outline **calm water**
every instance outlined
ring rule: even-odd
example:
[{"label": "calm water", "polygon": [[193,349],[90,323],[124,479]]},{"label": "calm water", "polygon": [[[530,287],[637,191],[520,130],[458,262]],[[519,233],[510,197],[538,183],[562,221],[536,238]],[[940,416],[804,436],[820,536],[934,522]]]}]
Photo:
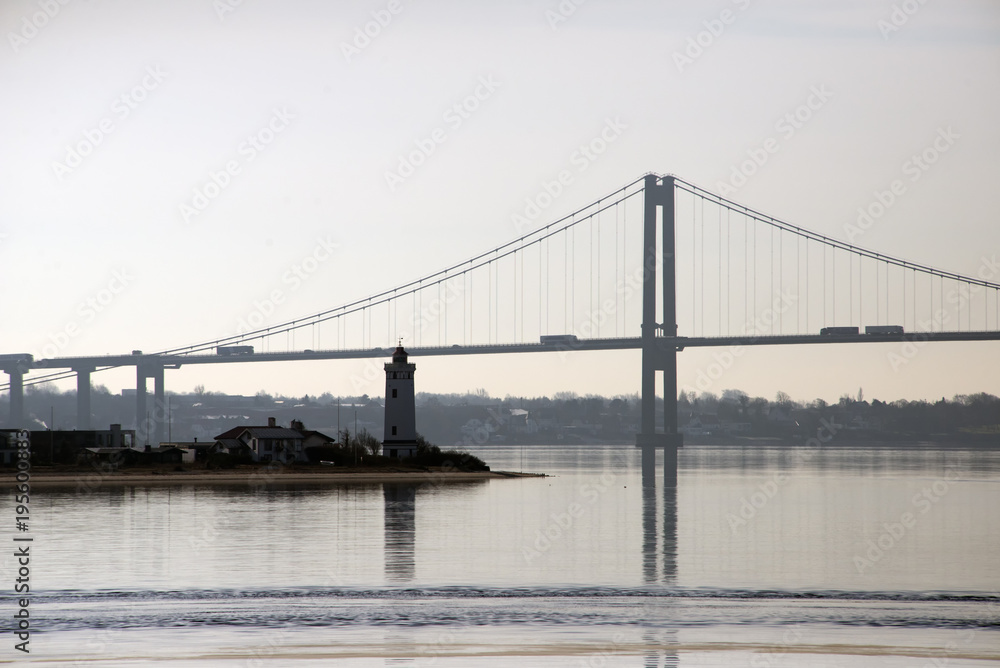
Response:
[{"label": "calm water", "polygon": [[[982,666],[1000,662],[1000,453],[979,451],[807,450],[700,446],[683,449],[677,488],[643,486],[638,451],[630,447],[507,446],[474,450],[497,469],[542,471],[554,476],[441,485],[431,479],[418,487],[371,485],[276,489],[185,487],[103,489],[90,495],[40,489],[33,499],[32,634],[30,660],[48,666],[670,666]],[[7,633],[0,661],[24,662]],[[13,582],[13,559],[5,557],[3,573]]]}]

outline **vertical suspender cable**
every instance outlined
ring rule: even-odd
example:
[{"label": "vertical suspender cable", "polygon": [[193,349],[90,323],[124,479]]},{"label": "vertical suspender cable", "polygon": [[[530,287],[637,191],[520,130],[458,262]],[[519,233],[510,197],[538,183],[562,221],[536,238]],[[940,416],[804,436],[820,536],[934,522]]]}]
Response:
[{"label": "vertical suspender cable", "polygon": [[725,310],[726,316],[726,332],[731,334],[730,290],[732,281],[731,276],[731,210],[727,205],[726,210],[726,288],[725,292],[726,298],[726,306]]},{"label": "vertical suspender cable", "polygon": [[905,329],[906,325],[906,305],[905,282],[905,266],[902,270],[901,282],[902,292],[901,302],[902,308],[902,319],[901,324]]},{"label": "vertical suspender cable", "polygon": [[[796,235],[796,273],[795,281],[796,289],[797,294],[801,288],[801,235]],[[801,332],[801,321],[800,311],[797,304],[796,306],[796,331]]]},{"label": "vertical suspender cable", "polygon": [[[549,307],[549,273],[551,261],[551,243],[548,238],[542,241],[545,245],[545,256],[544,261],[545,273],[544,282],[542,279],[542,258],[540,258],[539,271],[539,290],[540,294],[539,305],[539,312],[540,334],[548,334],[549,315],[551,311]],[[544,312],[542,308],[542,294],[544,290]],[[543,312],[545,314],[543,327]],[[540,256],[542,252],[540,248]]]},{"label": "vertical suspender cable", "polygon": [[567,229],[564,233],[564,275],[565,279],[564,290],[564,323],[563,332],[566,333],[570,331],[569,324],[570,317],[569,312],[569,297],[571,282],[569,273],[570,261],[570,233]]},{"label": "vertical suspender cable", "polygon": [[489,306],[489,314],[486,323],[488,328],[486,332],[486,343],[493,343],[493,262],[492,259],[486,267],[486,271],[489,276],[489,285],[487,286],[490,292],[487,298],[487,303]]},{"label": "vertical suspender cable", "polygon": [[984,319],[983,328],[984,330],[988,329],[988,294],[985,290],[983,293],[984,297]]},{"label": "vertical suspender cable", "polygon": [[[853,324],[853,261],[854,253],[849,251],[849,314],[848,325]],[[859,327],[862,324],[859,317]]]},{"label": "vertical suspender cable", "polygon": [[[622,268],[623,286],[627,272],[628,245],[627,240],[628,220],[628,199],[625,199],[622,208]],[[628,302],[622,297],[622,336],[626,335],[627,331],[627,316]]]},{"label": "vertical suspender cable", "polygon": [[494,344],[501,344],[500,335],[502,314],[501,297],[502,293],[501,288],[504,283],[502,279],[503,267],[503,258],[499,256],[498,251],[494,251],[496,256],[494,263],[494,282],[493,286],[494,292]]},{"label": "vertical suspender cable", "polygon": [[[774,250],[775,246],[774,239],[774,228],[769,226],[768,231],[769,237],[768,241],[769,265],[769,298],[773,300],[774,290]],[[772,316],[772,327],[775,329],[777,324]]]},{"label": "vertical suspender cable", "polygon": [[699,224],[701,231],[701,242],[700,240],[701,252],[700,281],[701,282],[700,291],[701,302],[700,306],[701,324],[700,322],[701,334],[703,337],[706,332],[704,321],[705,313],[705,298],[704,300],[705,291],[705,214],[704,210],[705,206],[705,199],[700,197],[701,205],[701,213],[699,219]]},{"label": "vertical suspender cable", "polygon": [[[587,258],[590,263],[590,286],[587,291],[587,308],[589,309],[594,297],[594,216],[592,215],[587,221],[587,231],[590,238],[587,247]],[[601,200],[597,200],[597,210],[601,211]]]},{"label": "vertical suspender cable", "polygon": [[933,297],[934,293],[933,282],[934,277],[933,274],[928,274],[929,278],[929,291],[928,289],[929,297],[929,318],[928,322],[933,326],[933,316],[934,312],[933,305]]},{"label": "vertical suspender cable", "polygon": [[622,204],[615,204],[615,269],[613,285],[615,292],[615,338],[618,338],[618,314],[622,312],[618,304],[618,238],[621,233],[618,228],[618,208]]}]

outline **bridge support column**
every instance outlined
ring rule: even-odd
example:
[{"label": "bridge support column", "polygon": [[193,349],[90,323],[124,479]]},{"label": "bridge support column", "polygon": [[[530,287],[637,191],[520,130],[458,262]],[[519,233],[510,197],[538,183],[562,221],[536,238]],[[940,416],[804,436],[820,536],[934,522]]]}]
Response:
[{"label": "bridge support column", "polygon": [[158,366],[153,369],[152,375],[154,382],[154,409],[151,416],[155,439],[153,445],[157,446],[161,443],[165,441],[166,411],[165,403],[164,370],[164,366]]},{"label": "bridge support column", "polygon": [[[136,437],[139,442],[135,445],[158,445],[165,440],[166,412],[164,374],[164,364],[148,363],[137,364],[136,401]],[[146,380],[152,378],[154,382],[152,408],[148,403],[148,396]]]},{"label": "bridge support column", "polygon": [[82,430],[91,430],[91,386],[90,375],[94,370],[94,368],[78,368],[74,370],[77,376],[77,429]]},{"label": "bridge support column", "polygon": [[[677,430],[676,338],[677,333],[676,308],[674,181],[670,176],[660,179],[654,175],[647,175],[644,182],[643,283],[643,311],[641,338],[641,428],[637,440],[637,446],[643,449],[643,477],[652,476],[655,469],[655,448],[664,447],[664,481],[666,485],[676,485],[677,473],[677,450],[683,442]],[[656,402],[655,391],[657,371],[663,371],[664,405],[663,432],[656,432],[655,415]],[[661,308],[663,324],[656,323],[657,273],[658,265],[662,278]],[[657,252],[657,212],[662,207],[661,232],[661,250]]]},{"label": "bridge support column", "polygon": [[4,370],[9,376],[9,417],[8,426],[11,428],[20,428],[24,426],[24,394],[23,385],[24,369],[18,365]]},{"label": "bridge support column", "polygon": [[138,442],[133,445],[138,446],[149,444],[149,427],[147,415],[147,395],[146,380],[148,376],[148,369],[140,363],[136,368],[137,369],[136,392],[136,438]]}]

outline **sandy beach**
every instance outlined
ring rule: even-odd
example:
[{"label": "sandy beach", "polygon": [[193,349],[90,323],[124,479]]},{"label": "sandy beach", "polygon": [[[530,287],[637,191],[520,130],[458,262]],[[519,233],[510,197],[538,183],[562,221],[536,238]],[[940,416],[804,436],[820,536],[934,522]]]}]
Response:
[{"label": "sandy beach", "polygon": [[477,471],[471,472],[435,469],[422,470],[400,469],[344,468],[282,468],[249,467],[230,470],[188,470],[182,471],[147,469],[132,469],[110,472],[91,469],[52,471],[37,468],[32,471],[30,482],[32,487],[92,489],[117,486],[202,485],[216,485],[264,487],[297,484],[372,484],[385,483],[442,484],[522,477],[543,477],[543,474],[494,471]]}]

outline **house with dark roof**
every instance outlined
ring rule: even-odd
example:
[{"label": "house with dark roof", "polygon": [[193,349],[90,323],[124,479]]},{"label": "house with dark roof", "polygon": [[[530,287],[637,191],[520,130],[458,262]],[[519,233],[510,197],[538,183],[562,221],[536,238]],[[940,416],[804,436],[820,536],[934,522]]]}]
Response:
[{"label": "house with dark roof", "polygon": [[237,456],[246,456],[257,462],[280,462],[285,463],[300,462],[305,463],[309,461],[305,451],[307,447],[332,443],[333,439],[319,432],[306,430],[300,421],[293,421],[290,428],[281,427],[276,424],[276,418],[268,418],[268,426],[241,426],[235,427],[215,437],[217,450]]}]

